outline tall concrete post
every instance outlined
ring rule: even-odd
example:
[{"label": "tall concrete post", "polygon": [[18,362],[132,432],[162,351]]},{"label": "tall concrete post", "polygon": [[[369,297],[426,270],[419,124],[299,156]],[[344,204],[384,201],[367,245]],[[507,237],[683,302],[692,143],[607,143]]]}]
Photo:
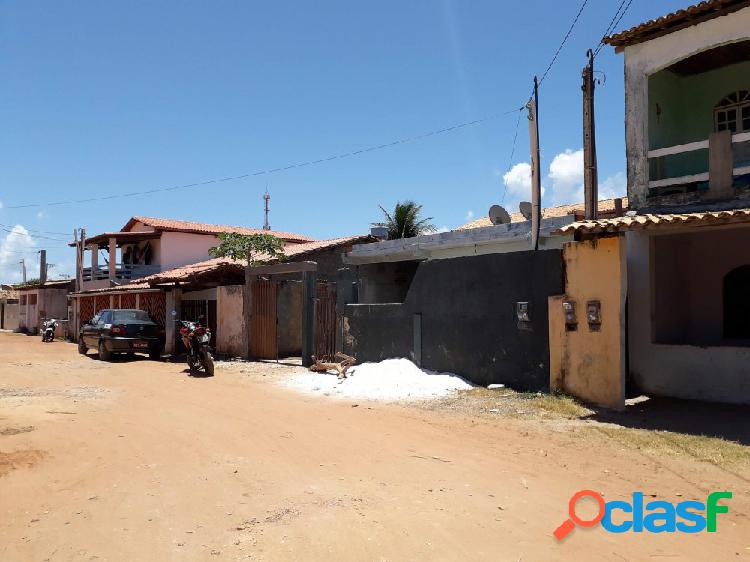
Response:
[{"label": "tall concrete post", "polygon": [[[182,288],[175,288],[166,294],[165,329],[165,353],[172,355],[176,354],[176,347],[177,329],[175,319],[180,319],[181,309],[181,304]],[[173,309],[177,315],[172,315]]]},{"label": "tall concrete post", "polygon": [[309,366],[313,364],[312,355],[314,354],[315,332],[315,309],[316,271],[305,271],[302,273],[303,283],[302,324],[302,366]]}]

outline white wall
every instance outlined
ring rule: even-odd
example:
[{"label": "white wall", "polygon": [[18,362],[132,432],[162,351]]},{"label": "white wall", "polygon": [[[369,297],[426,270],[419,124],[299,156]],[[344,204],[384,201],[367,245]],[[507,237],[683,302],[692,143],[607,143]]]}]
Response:
[{"label": "white wall", "polygon": [[[629,373],[641,389],[648,394],[722,402],[750,404],[750,347],[737,347],[710,345],[704,341],[701,345],[662,343],[656,343],[652,320],[652,313],[684,315],[680,322],[685,325],[684,337],[689,341],[700,341],[714,334],[721,319],[721,278],[732,268],[747,262],[749,252],[735,243],[738,236],[750,237],[750,227],[738,228],[722,231],[698,231],[697,237],[705,236],[707,241],[695,240],[695,244],[686,244],[684,239],[675,241],[682,243],[673,246],[674,251],[685,251],[685,274],[674,279],[674,289],[684,295],[681,307],[677,305],[670,310],[655,301],[653,236],[645,232],[627,232],[628,317]],[[724,243],[714,240],[725,236]],[[708,243],[709,238],[714,238],[713,244]],[[666,290],[663,283],[660,291]]]},{"label": "white wall", "polygon": [[625,48],[625,91],[626,113],[626,138],[628,162],[628,192],[630,208],[645,207],[649,180],[647,155],[648,151],[648,76],[697,53],[722,45],[744,40],[750,38],[750,6],[737,11],[729,15],[716,18],[663,36],[646,42],[630,46]]},{"label": "white wall", "polygon": [[185,265],[207,260],[211,257],[208,253],[208,249],[218,245],[219,241],[216,236],[177,232],[163,232],[161,236],[160,245],[160,253],[161,267],[162,271]]}]

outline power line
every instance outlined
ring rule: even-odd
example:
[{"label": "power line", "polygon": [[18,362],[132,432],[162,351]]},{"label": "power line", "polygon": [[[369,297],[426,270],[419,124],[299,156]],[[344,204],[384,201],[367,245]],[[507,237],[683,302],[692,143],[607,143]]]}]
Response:
[{"label": "power line", "polygon": [[611,19],[601,39],[594,52],[594,56],[595,58],[604,46],[604,39],[608,36],[615,30],[626,13],[634,0],[621,0],[617,10]]},{"label": "power line", "polygon": [[7,225],[0,224],[0,230],[10,233],[10,235],[25,236],[34,239],[43,239],[61,242],[67,242],[68,240],[64,239],[49,237],[41,235],[32,235],[27,232],[19,232],[15,230]]},{"label": "power line", "polygon": [[124,198],[197,187],[265,175],[283,172],[294,169],[312,166],[351,157],[421,140],[434,136],[448,133],[464,128],[481,124],[519,111],[515,108],[510,110],[493,114],[474,120],[431,131],[414,136],[401,138],[384,144],[374,145],[358,150],[336,154],[328,157],[310,161],[297,162],[286,166],[252,172],[239,175],[212,179],[200,182],[126,193],[122,193],[76,200],[67,200],[43,203],[31,203],[16,205],[5,205],[9,209],[16,209],[49,206],[58,206]]},{"label": "power line", "polygon": [[588,0],[583,0],[581,5],[571,24],[561,42],[547,67],[539,80],[538,85],[541,86],[551,69],[554,65],[559,55],[573,31],[583,11],[588,3]]},{"label": "power line", "polygon": [[[506,174],[512,169],[513,165],[513,160],[515,152],[518,133],[523,108],[520,108],[515,128],[509,160],[508,168]],[[501,205],[505,204],[504,203],[508,187],[507,182],[504,181],[504,186],[503,193],[501,199]]]}]

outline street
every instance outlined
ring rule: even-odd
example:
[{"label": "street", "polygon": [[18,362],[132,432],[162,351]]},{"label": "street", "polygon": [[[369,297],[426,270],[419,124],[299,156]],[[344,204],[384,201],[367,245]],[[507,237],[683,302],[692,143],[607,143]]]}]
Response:
[{"label": "street", "polygon": [[[604,438],[585,438],[553,421],[495,420],[412,406],[305,395],[283,387],[278,381],[299,367],[259,363],[217,363],[215,378],[189,377],[182,363],[153,362],[143,358],[120,358],[110,364],[99,361],[94,352],[80,357],[74,345],[57,341],[43,345],[38,338],[0,332],[0,559],[5,561],[80,560],[592,560],[750,560],[750,483],[747,465],[728,469],[686,457],[657,458]],[[634,490],[670,501],[704,500],[711,490],[733,491],[728,513],[719,515],[717,533],[609,534],[600,527],[576,530],[561,544],[551,534],[567,517],[568,498],[581,489],[599,490],[607,500],[627,498]],[[590,506],[582,501],[578,512],[583,515]]]}]

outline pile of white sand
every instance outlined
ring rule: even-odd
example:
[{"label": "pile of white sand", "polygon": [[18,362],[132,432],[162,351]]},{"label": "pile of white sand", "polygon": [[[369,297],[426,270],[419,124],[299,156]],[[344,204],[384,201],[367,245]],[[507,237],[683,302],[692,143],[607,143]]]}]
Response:
[{"label": "pile of white sand", "polygon": [[452,373],[439,373],[421,369],[407,359],[387,359],[379,363],[366,363],[349,369],[346,379],[339,380],[335,374],[317,373],[306,371],[293,374],[287,382],[288,386],[299,391],[336,397],[384,400],[418,400],[444,396],[456,390],[473,388],[472,384]]}]

